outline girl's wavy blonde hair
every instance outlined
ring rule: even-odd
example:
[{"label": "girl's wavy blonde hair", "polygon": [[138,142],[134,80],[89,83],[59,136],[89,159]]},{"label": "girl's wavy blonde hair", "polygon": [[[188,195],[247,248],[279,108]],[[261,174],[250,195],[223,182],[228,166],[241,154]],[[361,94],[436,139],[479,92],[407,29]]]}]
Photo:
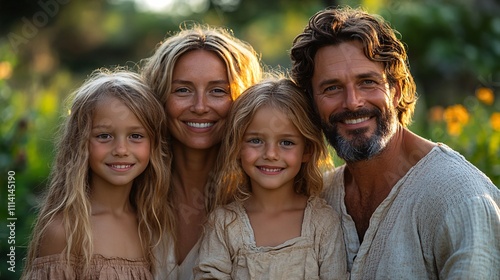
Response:
[{"label": "girl's wavy blonde hair", "polygon": [[319,195],[323,188],[322,170],[334,166],[327,150],[326,144],[319,126],[313,123],[314,112],[300,88],[282,75],[274,73],[260,83],[250,87],[234,102],[229,115],[227,126],[216,166],[217,181],[216,205],[224,205],[235,200],[244,200],[251,195],[250,179],[241,166],[240,155],[244,135],[256,112],[262,108],[272,108],[285,114],[297,128],[305,139],[306,146],[304,150],[311,154],[310,160],[303,163],[299,172],[295,178],[295,191],[300,194],[307,195]]},{"label": "girl's wavy blonde hair", "polygon": [[154,268],[153,248],[159,244],[165,228],[171,222],[162,214],[171,210],[165,202],[168,191],[168,184],[170,176],[170,151],[162,137],[166,132],[166,123],[163,108],[153,95],[150,89],[138,74],[118,68],[113,70],[101,69],[94,71],[81,87],[70,96],[71,105],[69,113],[60,129],[60,135],[56,145],[56,153],[50,176],[50,182],[34,227],[23,274],[25,279],[30,279],[30,270],[38,252],[41,240],[50,224],[57,218],[61,218],[66,236],[66,247],[63,253],[63,257],[71,267],[70,255],[84,256],[84,274],[93,255],[93,239],[91,227],[91,204],[89,198],[90,188],[89,181],[92,171],[89,166],[89,142],[94,112],[99,102],[105,98],[111,97],[119,99],[134,113],[146,130],[150,140],[150,161],[144,172],[134,180],[130,195],[130,202],[137,212],[138,220],[138,230],[145,258]]}]

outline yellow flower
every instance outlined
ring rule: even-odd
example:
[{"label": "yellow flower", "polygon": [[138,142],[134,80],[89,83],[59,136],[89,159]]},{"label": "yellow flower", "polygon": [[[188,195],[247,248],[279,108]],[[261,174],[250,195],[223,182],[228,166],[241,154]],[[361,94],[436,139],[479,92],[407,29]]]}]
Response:
[{"label": "yellow flower", "polygon": [[431,108],[430,108],[428,116],[431,122],[439,122],[443,120],[444,108],[440,106],[435,106]]},{"label": "yellow flower", "polygon": [[450,135],[455,136],[459,135],[462,131],[463,126],[468,123],[469,119],[469,115],[465,107],[460,104],[447,107],[444,112],[444,119],[447,124],[447,130]]},{"label": "yellow flower", "polygon": [[0,80],[8,79],[11,77],[12,71],[12,67],[10,63],[6,61],[0,61]]},{"label": "yellow flower", "polygon": [[500,131],[500,112],[495,112],[491,115],[490,119],[490,123],[493,129],[497,131]]},{"label": "yellow flower", "polygon": [[444,112],[444,120],[448,123],[458,123],[463,125],[468,123],[469,119],[469,115],[466,108],[462,105],[460,104],[456,104],[458,105],[453,105],[446,108]]},{"label": "yellow flower", "polygon": [[447,130],[449,135],[456,136],[460,135],[460,134],[462,131],[462,124],[456,122],[452,122],[447,124]]},{"label": "yellow flower", "polygon": [[489,88],[485,87],[481,87],[477,89],[475,93],[478,100],[487,105],[492,105],[494,101],[494,97],[493,90]]}]

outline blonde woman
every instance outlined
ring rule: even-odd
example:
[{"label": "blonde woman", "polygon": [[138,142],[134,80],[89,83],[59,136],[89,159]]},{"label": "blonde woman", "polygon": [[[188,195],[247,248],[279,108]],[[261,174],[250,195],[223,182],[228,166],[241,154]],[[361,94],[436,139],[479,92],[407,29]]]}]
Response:
[{"label": "blonde woman", "polygon": [[325,201],[318,197],[323,187],[321,166],[329,161],[320,128],[314,124],[311,118],[313,112],[301,90],[290,80],[282,78],[268,80],[251,87],[234,103],[228,121],[228,127],[222,146],[218,165],[218,203],[224,205],[215,210],[210,217],[201,243],[199,263],[195,270],[195,279],[347,279],[346,257],[339,217]]},{"label": "blonde woman", "polygon": [[183,26],[180,31],[159,44],[154,54],[143,62],[142,74],[145,78],[164,107],[167,119],[169,134],[165,135],[169,141],[173,156],[172,161],[172,179],[166,187],[170,187],[169,199],[165,202],[176,211],[165,213],[173,224],[166,232],[168,243],[156,254],[161,262],[161,274],[157,275],[157,279],[192,279],[192,269],[198,255],[199,241],[207,214],[213,207],[213,187],[211,183],[212,171],[216,161],[228,112],[234,100],[247,88],[260,80],[262,71],[259,57],[250,45],[234,37],[228,30],[213,26],[193,24],[189,26]]},{"label": "blonde woman", "polygon": [[154,272],[153,250],[163,233],[163,226],[169,222],[158,214],[170,211],[164,201],[168,188],[169,168],[168,164],[169,151],[161,137],[166,128],[162,107],[138,74],[118,69],[114,71],[102,69],[97,71],[74,93],[69,115],[61,129],[61,134],[57,146],[57,152],[52,169],[50,183],[34,229],[23,274],[23,279],[151,279]]}]

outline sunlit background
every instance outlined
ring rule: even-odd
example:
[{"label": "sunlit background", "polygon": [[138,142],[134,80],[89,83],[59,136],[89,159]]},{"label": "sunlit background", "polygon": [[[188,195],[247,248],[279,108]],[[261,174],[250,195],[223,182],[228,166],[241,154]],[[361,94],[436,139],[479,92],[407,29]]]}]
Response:
[{"label": "sunlit background", "polygon": [[0,164],[0,201],[2,205],[0,213],[0,251],[3,260],[9,250],[7,224],[7,171],[15,171],[16,261],[16,273],[9,272],[7,262],[0,262],[0,279],[18,279],[38,196],[45,186],[53,155],[54,134],[67,110],[64,100],[69,93],[78,87],[92,70],[100,67],[127,66],[133,69],[141,59],[151,55],[156,45],[169,34],[176,31],[182,22],[189,21],[225,26],[231,29],[236,36],[252,44],[261,55],[263,63],[271,68],[290,68],[288,52],[293,39],[303,28],[312,14],[327,6],[340,5],[362,6],[368,11],[381,14],[401,33],[401,38],[408,47],[411,68],[416,80],[420,97],[412,130],[429,139],[446,143],[460,152],[493,180],[496,185],[500,186],[500,16],[500,4],[495,0],[375,0],[353,1],[287,0],[177,0],[158,1],[148,0],[20,0],[16,1],[0,0]]}]

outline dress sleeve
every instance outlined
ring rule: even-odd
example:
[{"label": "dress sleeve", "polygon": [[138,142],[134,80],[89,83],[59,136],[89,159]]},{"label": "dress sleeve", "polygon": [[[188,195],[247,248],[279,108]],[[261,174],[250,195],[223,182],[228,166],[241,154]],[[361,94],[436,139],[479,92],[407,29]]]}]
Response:
[{"label": "dress sleeve", "polygon": [[204,233],[201,240],[199,255],[198,261],[193,270],[194,274],[194,279],[231,279],[232,264],[227,235],[227,222],[226,224],[227,215],[226,210],[221,208],[214,211],[206,224]]},{"label": "dress sleeve", "polygon": [[324,215],[318,216],[322,219],[320,224],[325,225],[320,232],[319,245],[319,252],[320,256],[319,260],[320,274],[320,279],[348,279],[347,268],[346,251],[339,216],[334,210],[329,207],[324,209]]},{"label": "dress sleeve", "polygon": [[117,257],[113,257],[107,258],[101,255],[95,254],[90,261],[87,272],[89,276],[83,275],[83,258],[71,255],[68,262],[63,254],[55,254],[36,258],[33,264],[27,271],[23,279],[36,280],[46,280],[59,279],[63,280],[86,279],[102,279],[113,280],[117,279],[124,280],[138,279],[151,280],[152,276],[149,263],[142,258],[132,259]]},{"label": "dress sleeve", "polygon": [[500,221],[499,196],[494,197],[483,195],[472,197],[468,201],[463,201],[455,205],[447,211],[444,221],[437,229],[434,247],[436,258],[436,263],[439,273],[440,279],[500,279]]},{"label": "dress sleeve", "polygon": [[31,268],[26,268],[30,270],[29,271],[24,279],[37,280],[44,280],[59,279],[63,280],[68,279],[77,279],[73,269],[71,269],[67,262],[63,259],[61,254],[52,255],[36,258]]}]

